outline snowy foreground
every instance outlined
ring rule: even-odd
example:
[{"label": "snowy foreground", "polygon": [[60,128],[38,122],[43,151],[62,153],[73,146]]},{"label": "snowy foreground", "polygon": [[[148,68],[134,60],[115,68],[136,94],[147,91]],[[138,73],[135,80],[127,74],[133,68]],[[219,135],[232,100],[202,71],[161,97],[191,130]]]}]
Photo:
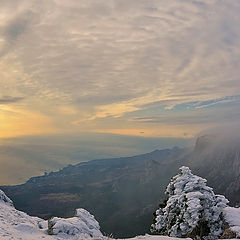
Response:
[{"label": "snowy foreground", "polygon": [[56,239],[60,240],[65,239],[73,240],[78,239],[103,239],[104,237],[100,231],[100,227],[98,223],[93,216],[83,209],[77,209],[74,217],[66,219],[54,217],[49,222],[37,217],[32,217],[23,212],[19,211],[15,209],[11,200],[0,190],[0,240],[11,239],[32,240],[39,239],[52,240]]},{"label": "snowy foreground", "polygon": [[[70,240],[89,239],[99,239],[106,240],[110,238],[104,237],[100,231],[100,228],[98,223],[93,216],[83,209],[77,209],[75,217],[66,219],[53,217],[49,222],[37,217],[32,217],[23,212],[19,211],[15,209],[11,200],[0,190],[0,240],[6,240],[10,239],[17,240],[33,240],[37,239],[52,240],[56,239],[61,240],[66,239]],[[228,207],[225,210],[225,217],[229,224],[232,230],[240,234],[240,209]],[[147,235],[143,236],[139,236],[131,239],[132,240],[171,240],[178,239],[162,236],[156,236]]]}]

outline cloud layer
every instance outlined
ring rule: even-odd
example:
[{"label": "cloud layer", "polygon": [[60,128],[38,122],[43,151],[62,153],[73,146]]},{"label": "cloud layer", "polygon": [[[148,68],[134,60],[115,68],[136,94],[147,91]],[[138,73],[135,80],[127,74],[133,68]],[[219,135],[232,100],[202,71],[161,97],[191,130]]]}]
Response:
[{"label": "cloud layer", "polygon": [[[218,0],[168,0],[133,0],[129,1],[121,0],[46,0],[40,1],[30,0],[1,0],[0,19],[0,79],[1,83],[0,102],[0,112],[7,120],[9,112],[26,112],[47,119],[44,124],[37,125],[43,133],[56,131],[61,132],[81,131],[127,133],[145,132],[152,136],[175,136],[180,137],[191,136],[206,126],[222,121],[232,120],[237,114],[239,107],[239,100],[228,101],[228,106],[223,100],[230,96],[239,96],[240,88],[239,74],[240,64],[240,32],[239,28],[240,16],[240,2],[233,0],[226,1]],[[21,117],[15,117],[16,124],[21,121]],[[22,135],[30,133],[22,129]]]}]

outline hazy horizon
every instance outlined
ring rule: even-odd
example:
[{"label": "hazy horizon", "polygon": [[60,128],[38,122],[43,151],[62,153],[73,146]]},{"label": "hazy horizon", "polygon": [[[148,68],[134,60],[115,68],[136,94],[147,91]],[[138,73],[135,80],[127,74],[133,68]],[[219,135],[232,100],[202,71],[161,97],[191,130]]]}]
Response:
[{"label": "hazy horizon", "polygon": [[147,153],[159,149],[158,150],[175,147],[188,147],[192,145],[192,139],[162,138],[146,138],[134,136],[129,136],[110,134],[78,134],[75,135],[28,136],[6,139],[0,143],[0,157],[1,161],[0,176],[0,185],[13,185],[23,183],[33,176],[37,176],[42,175],[46,172],[57,171],[70,164],[76,164],[85,161],[100,159],[131,156]]}]

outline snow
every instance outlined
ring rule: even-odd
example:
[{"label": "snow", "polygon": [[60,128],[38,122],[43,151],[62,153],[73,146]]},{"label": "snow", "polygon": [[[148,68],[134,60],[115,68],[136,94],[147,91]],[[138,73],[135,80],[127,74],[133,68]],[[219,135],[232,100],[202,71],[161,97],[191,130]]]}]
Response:
[{"label": "snow", "polygon": [[[0,239],[2,240],[13,239],[20,240],[44,239],[48,240],[49,239],[53,239],[53,238],[48,237],[44,231],[39,229],[38,224],[42,220],[38,218],[34,217],[31,217],[26,214],[15,209],[14,207],[4,203],[4,202],[0,201]],[[60,238],[55,238],[55,239],[59,239]]]},{"label": "snow", "polygon": [[[180,170],[179,174],[173,177],[166,189],[166,193],[169,198],[165,207],[157,210],[156,215],[155,222],[152,226],[151,231],[166,235],[173,237],[182,237],[186,236],[195,230],[195,234],[208,234],[209,237],[217,237],[221,235],[223,231],[224,223],[222,217],[222,211],[227,205],[228,201],[223,195],[215,195],[212,189],[206,185],[207,180],[192,174],[190,169],[184,166],[179,169]],[[202,232],[197,233],[196,230],[199,226],[200,221],[202,225],[206,223],[209,231]]]},{"label": "snow", "polygon": [[[74,235],[70,235],[62,233],[55,235],[47,235],[47,229],[40,229],[39,226],[41,225],[47,227],[46,223],[48,222],[36,217],[32,217],[22,212],[17,210],[13,207],[6,204],[0,201],[0,239],[3,240],[42,240],[40,239],[49,240],[76,240],[80,239],[93,240],[111,240],[110,238],[101,236],[101,237],[94,236],[93,238],[90,238],[88,234]],[[173,238],[162,236],[156,236],[146,235],[144,236],[140,236],[130,239],[133,240],[178,240],[177,238]],[[88,215],[87,211],[83,209],[78,209],[78,216],[80,213],[81,217]],[[91,217],[89,223],[93,221]]]},{"label": "snow", "polygon": [[236,233],[238,238],[240,238],[240,208],[228,207],[227,206],[224,210],[224,217],[226,221],[229,225],[232,231]]},{"label": "snow", "polygon": [[[98,223],[90,213],[83,209],[77,209],[76,216],[72,218],[66,219],[57,218],[55,229],[55,235],[48,235],[48,222],[40,218],[30,216],[23,212],[19,211],[15,209],[11,200],[0,189],[0,240],[7,240],[11,239],[16,240],[33,240],[37,239],[54,240],[61,240],[66,239],[70,240],[85,239],[103,239],[103,235],[100,231],[100,228]],[[66,231],[62,231],[63,228]]]},{"label": "snow", "polygon": [[100,228],[99,223],[95,220],[94,216],[84,209],[77,209],[76,212],[75,217],[69,218],[67,219],[55,217],[49,220],[49,234],[56,235],[61,234],[65,234],[74,236],[77,235],[79,240],[80,239],[85,239],[91,237],[96,238],[100,238],[100,240],[103,236],[101,232],[100,233]]},{"label": "snow", "polygon": [[[42,240],[40,239],[48,240],[77,240],[81,239],[92,240],[115,240],[108,237],[103,236],[98,223],[92,215],[84,209],[77,209],[76,212],[75,217],[66,219],[56,218],[51,219],[54,232],[55,235],[48,235],[48,222],[40,218],[30,216],[25,213],[15,209],[11,200],[0,190],[0,240]],[[240,208],[225,207],[224,212],[224,217],[234,232],[235,231],[240,235]],[[178,240],[181,238],[145,234],[147,235],[126,239],[127,240]]]},{"label": "snow", "polygon": [[[18,210],[14,208],[12,201],[0,190],[0,240],[42,240],[40,239],[48,240],[77,240],[81,239],[92,240],[115,240],[108,237],[104,237],[100,231],[99,223],[95,220],[94,216],[84,209],[77,209],[76,212],[75,217],[66,219],[60,218],[52,218],[50,221],[53,229],[53,233],[58,235],[48,235],[48,222],[40,218],[30,216],[25,213]],[[129,238],[132,240],[178,240],[178,238],[164,237],[166,236],[148,235],[147,234],[143,236],[138,236],[134,238]]]}]

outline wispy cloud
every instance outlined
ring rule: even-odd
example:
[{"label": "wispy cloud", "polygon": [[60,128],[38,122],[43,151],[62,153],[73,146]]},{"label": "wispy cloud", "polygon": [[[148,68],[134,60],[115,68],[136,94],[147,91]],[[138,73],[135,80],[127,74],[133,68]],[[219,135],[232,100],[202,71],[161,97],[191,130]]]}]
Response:
[{"label": "wispy cloud", "polygon": [[[129,1],[113,0],[84,0],[80,1],[74,0],[66,1],[2,0],[0,14],[0,70],[1,96],[21,96],[25,99],[21,104],[30,111],[37,109],[44,115],[49,117],[60,131],[79,130],[87,128],[92,131],[114,125],[120,124],[120,117],[122,123],[128,125],[141,113],[146,118],[155,106],[167,120],[171,118],[170,122],[177,122],[177,114],[173,116],[169,113],[182,104],[195,103],[195,108],[205,108],[209,106],[216,106],[217,102],[232,101],[225,96],[233,96],[239,94],[240,90],[239,72],[240,66],[240,32],[239,28],[240,16],[240,3],[234,0],[224,1],[213,0],[197,1],[187,0],[179,1],[133,0]],[[71,109],[71,114],[61,109]]]},{"label": "wispy cloud", "polygon": [[235,95],[233,96],[228,96],[220,98],[210,100],[206,101],[198,102],[195,104],[193,104],[194,107],[199,108],[205,108],[214,106],[218,104],[235,103],[236,103],[240,104],[240,95]]},{"label": "wispy cloud", "polygon": [[0,104],[9,104],[18,102],[23,100],[25,98],[21,97],[17,97],[7,96],[2,96],[4,97],[0,97]]}]

